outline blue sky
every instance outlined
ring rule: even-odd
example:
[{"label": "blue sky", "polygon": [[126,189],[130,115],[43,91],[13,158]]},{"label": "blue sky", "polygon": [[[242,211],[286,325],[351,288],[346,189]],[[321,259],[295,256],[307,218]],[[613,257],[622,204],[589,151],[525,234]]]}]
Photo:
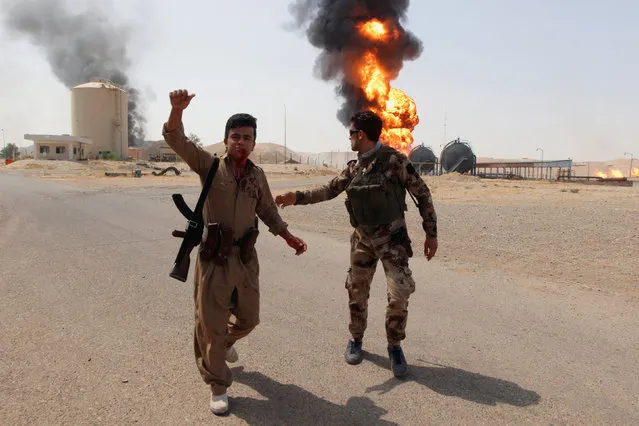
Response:
[{"label": "blue sky", "polygon": [[[444,1],[412,0],[405,26],[421,39],[425,47],[420,59],[406,63],[398,79],[392,85],[404,91],[416,101],[420,122],[414,131],[415,141],[432,147],[438,154],[444,141],[444,120],[447,116],[446,140],[458,137],[469,141],[478,156],[538,158],[537,147],[543,148],[545,159],[603,160],[622,157],[627,150],[639,156],[639,1],[508,1],[504,0]],[[335,97],[333,84],[313,78],[313,64],[318,53],[301,34],[285,30],[284,25],[291,20],[288,10],[289,0],[181,0],[153,8],[150,0],[111,0],[102,7],[111,11],[114,22],[133,24],[128,45],[132,62],[130,78],[145,94],[143,108],[147,117],[147,139],[161,139],[161,126],[169,113],[168,92],[181,87],[197,93],[184,119],[187,130],[197,133],[206,144],[220,142],[228,115],[242,110],[258,117],[258,142],[284,143],[284,103],[287,107],[287,143],[292,150],[309,152],[348,149],[347,132],[335,117],[341,101]],[[0,28],[0,128],[5,128],[5,139],[24,146],[23,133],[70,133],[70,92],[53,76],[42,51],[22,39],[15,39]]]}]

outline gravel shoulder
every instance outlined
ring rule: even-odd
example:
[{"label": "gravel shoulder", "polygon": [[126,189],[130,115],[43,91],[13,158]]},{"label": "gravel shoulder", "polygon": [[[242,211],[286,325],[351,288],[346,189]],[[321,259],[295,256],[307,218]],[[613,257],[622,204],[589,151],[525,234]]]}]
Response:
[{"label": "gravel shoulder", "polygon": [[[548,282],[548,291],[563,291],[568,287],[576,287],[588,291],[611,293],[639,297],[639,187],[612,187],[581,185],[573,183],[517,182],[498,180],[483,180],[468,176],[446,175],[424,178],[431,190],[438,217],[439,242],[438,257],[440,262],[449,263],[456,271],[470,274],[486,269],[494,269],[526,277],[532,276]],[[342,195],[333,200],[309,206],[293,206],[285,209],[287,221],[294,227],[321,232],[341,241],[348,241],[351,230]],[[415,253],[420,251],[424,236],[418,211],[408,198],[407,222]],[[312,184],[295,189],[310,189]]]}]

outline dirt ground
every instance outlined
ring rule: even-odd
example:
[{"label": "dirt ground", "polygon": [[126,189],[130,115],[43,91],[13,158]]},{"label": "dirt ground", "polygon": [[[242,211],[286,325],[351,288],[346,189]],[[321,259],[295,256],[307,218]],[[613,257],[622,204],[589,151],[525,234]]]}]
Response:
[{"label": "dirt ground", "polygon": [[[495,268],[520,275],[541,278],[566,286],[576,286],[586,290],[627,295],[631,297],[639,297],[639,187],[619,187],[550,182],[528,181],[484,180],[472,176],[445,175],[424,178],[431,191],[438,216],[439,259],[454,265],[457,271],[472,274],[484,268]],[[287,216],[295,225],[310,230],[324,227],[324,233],[347,241],[350,231],[342,196],[331,202],[309,206],[296,206],[288,209]],[[415,254],[419,255],[423,242],[421,219],[414,204],[407,198],[408,207],[407,220]],[[563,287],[542,288],[542,291],[564,291]],[[464,270],[459,270],[459,264],[465,265]]]},{"label": "dirt ground", "polygon": [[[79,186],[104,187],[137,187],[199,185],[199,179],[189,168],[185,163],[116,161],[94,160],[81,162],[36,160],[29,159],[19,161],[3,167],[0,170],[26,172],[29,176],[50,180],[63,181],[68,184]],[[340,172],[336,169],[301,164],[287,165],[264,164],[259,166],[264,169],[271,181],[301,179],[322,176],[330,176]],[[159,177],[152,174],[161,172],[168,167],[174,167],[181,173],[177,175],[171,170]],[[141,170],[142,178],[133,177],[133,171],[137,169]],[[107,176],[106,173],[123,174]]]},{"label": "dirt ground", "polygon": [[[39,168],[44,165],[23,163],[21,169],[0,167],[0,246],[7,247],[0,282],[0,401],[0,424],[291,424],[468,424],[584,424],[638,424],[636,366],[639,294],[639,188],[525,181],[484,180],[459,174],[424,178],[432,191],[439,220],[439,250],[433,262],[418,258],[423,240],[419,216],[409,197],[407,218],[415,256],[410,263],[418,289],[411,297],[405,346],[411,374],[404,380],[396,380],[389,371],[385,334],[386,285],[379,266],[371,290],[365,360],[359,367],[346,364],[342,356],[348,333],[347,299],[344,287],[350,227],[341,196],[322,204],[289,207],[281,211],[292,232],[306,239],[310,252],[297,258],[279,238],[272,238],[260,223],[261,324],[239,347],[241,361],[232,369],[236,382],[230,391],[231,415],[211,420],[208,390],[193,363],[193,289],[166,277],[179,244],[169,233],[185,222],[170,200],[175,188],[162,188],[172,181],[192,204],[200,189],[196,178],[186,172],[181,176],[104,177],[113,164],[75,165],[76,170]],[[278,169],[266,169],[275,194],[331,179],[327,176],[312,176],[310,170]]]},{"label": "dirt ground", "polygon": [[[632,187],[621,187],[552,182],[489,180],[455,174],[424,177],[431,190],[439,218],[440,248],[438,258],[465,266],[468,275],[487,267],[543,278],[592,291],[627,294],[632,297],[639,297],[639,181]],[[199,180],[184,163],[161,163],[141,165],[129,162],[92,161],[87,164],[25,160],[4,167],[5,170],[25,170],[34,178],[63,181],[76,186],[97,188],[171,186],[198,186]],[[343,196],[319,205],[290,207],[286,212],[287,220],[296,228],[322,232],[338,239],[348,241],[351,229],[344,209]],[[270,181],[291,181],[290,186],[296,186],[294,182],[300,179],[299,189],[304,189],[304,179],[326,176],[327,182],[338,170],[302,165],[269,165],[262,165]],[[423,240],[420,218],[411,200],[407,198],[409,204],[407,216],[415,253],[419,254]],[[171,171],[163,176],[153,176],[151,172],[170,166],[178,168],[182,173],[177,177]],[[119,177],[105,177],[105,171],[123,171],[129,174]],[[144,175],[140,178],[132,177],[131,170],[139,167]],[[561,288],[545,288],[544,291],[562,291]],[[276,195],[284,190],[272,190]]]}]

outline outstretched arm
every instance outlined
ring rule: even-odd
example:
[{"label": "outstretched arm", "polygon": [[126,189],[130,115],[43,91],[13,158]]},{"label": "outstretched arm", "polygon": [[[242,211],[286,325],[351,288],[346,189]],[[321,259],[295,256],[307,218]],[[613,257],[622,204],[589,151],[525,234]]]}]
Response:
[{"label": "outstretched arm", "polygon": [[307,249],[306,243],[301,239],[295,236],[288,231],[288,225],[281,217],[271,193],[266,176],[260,172],[260,179],[261,181],[259,197],[256,209],[256,213],[261,220],[269,227],[269,232],[275,235],[282,237],[287,243],[291,247],[296,250],[296,256],[304,253]]},{"label": "outstretched arm", "polygon": [[170,93],[171,109],[168,121],[163,126],[162,133],[164,138],[167,143],[189,166],[193,171],[201,175],[207,172],[212,162],[212,155],[203,149],[185,136],[184,127],[182,121],[183,110],[187,108],[195,94],[190,94],[185,90],[178,90]]},{"label": "outstretched arm", "polygon": [[284,207],[291,205],[302,205],[313,204],[333,199],[346,189],[352,178],[355,171],[355,161],[353,160],[347,164],[347,167],[337,176],[331,180],[328,184],[312,189],[303,191],[289,192],[276,197],[276,202],[279,206]]}]

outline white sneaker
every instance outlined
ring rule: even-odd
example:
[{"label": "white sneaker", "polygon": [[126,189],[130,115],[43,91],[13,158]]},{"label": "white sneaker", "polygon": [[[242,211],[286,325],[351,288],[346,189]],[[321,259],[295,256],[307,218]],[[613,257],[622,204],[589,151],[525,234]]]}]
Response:
[{"label": "white sneaker", "polygon": [[220,415],[224,414],[228,411],[229,407],[229,403],[227,394],[220,395],[216,396],[211,393],[210,408],[213,414]]},{"label": "white sneaker", "polygon": [[235,348],[236,347],[232,346],[226,350],[226,354],[225,357],[226,361],[230,363],[234,363],[238,361],[239,357],[238,353]]}]

